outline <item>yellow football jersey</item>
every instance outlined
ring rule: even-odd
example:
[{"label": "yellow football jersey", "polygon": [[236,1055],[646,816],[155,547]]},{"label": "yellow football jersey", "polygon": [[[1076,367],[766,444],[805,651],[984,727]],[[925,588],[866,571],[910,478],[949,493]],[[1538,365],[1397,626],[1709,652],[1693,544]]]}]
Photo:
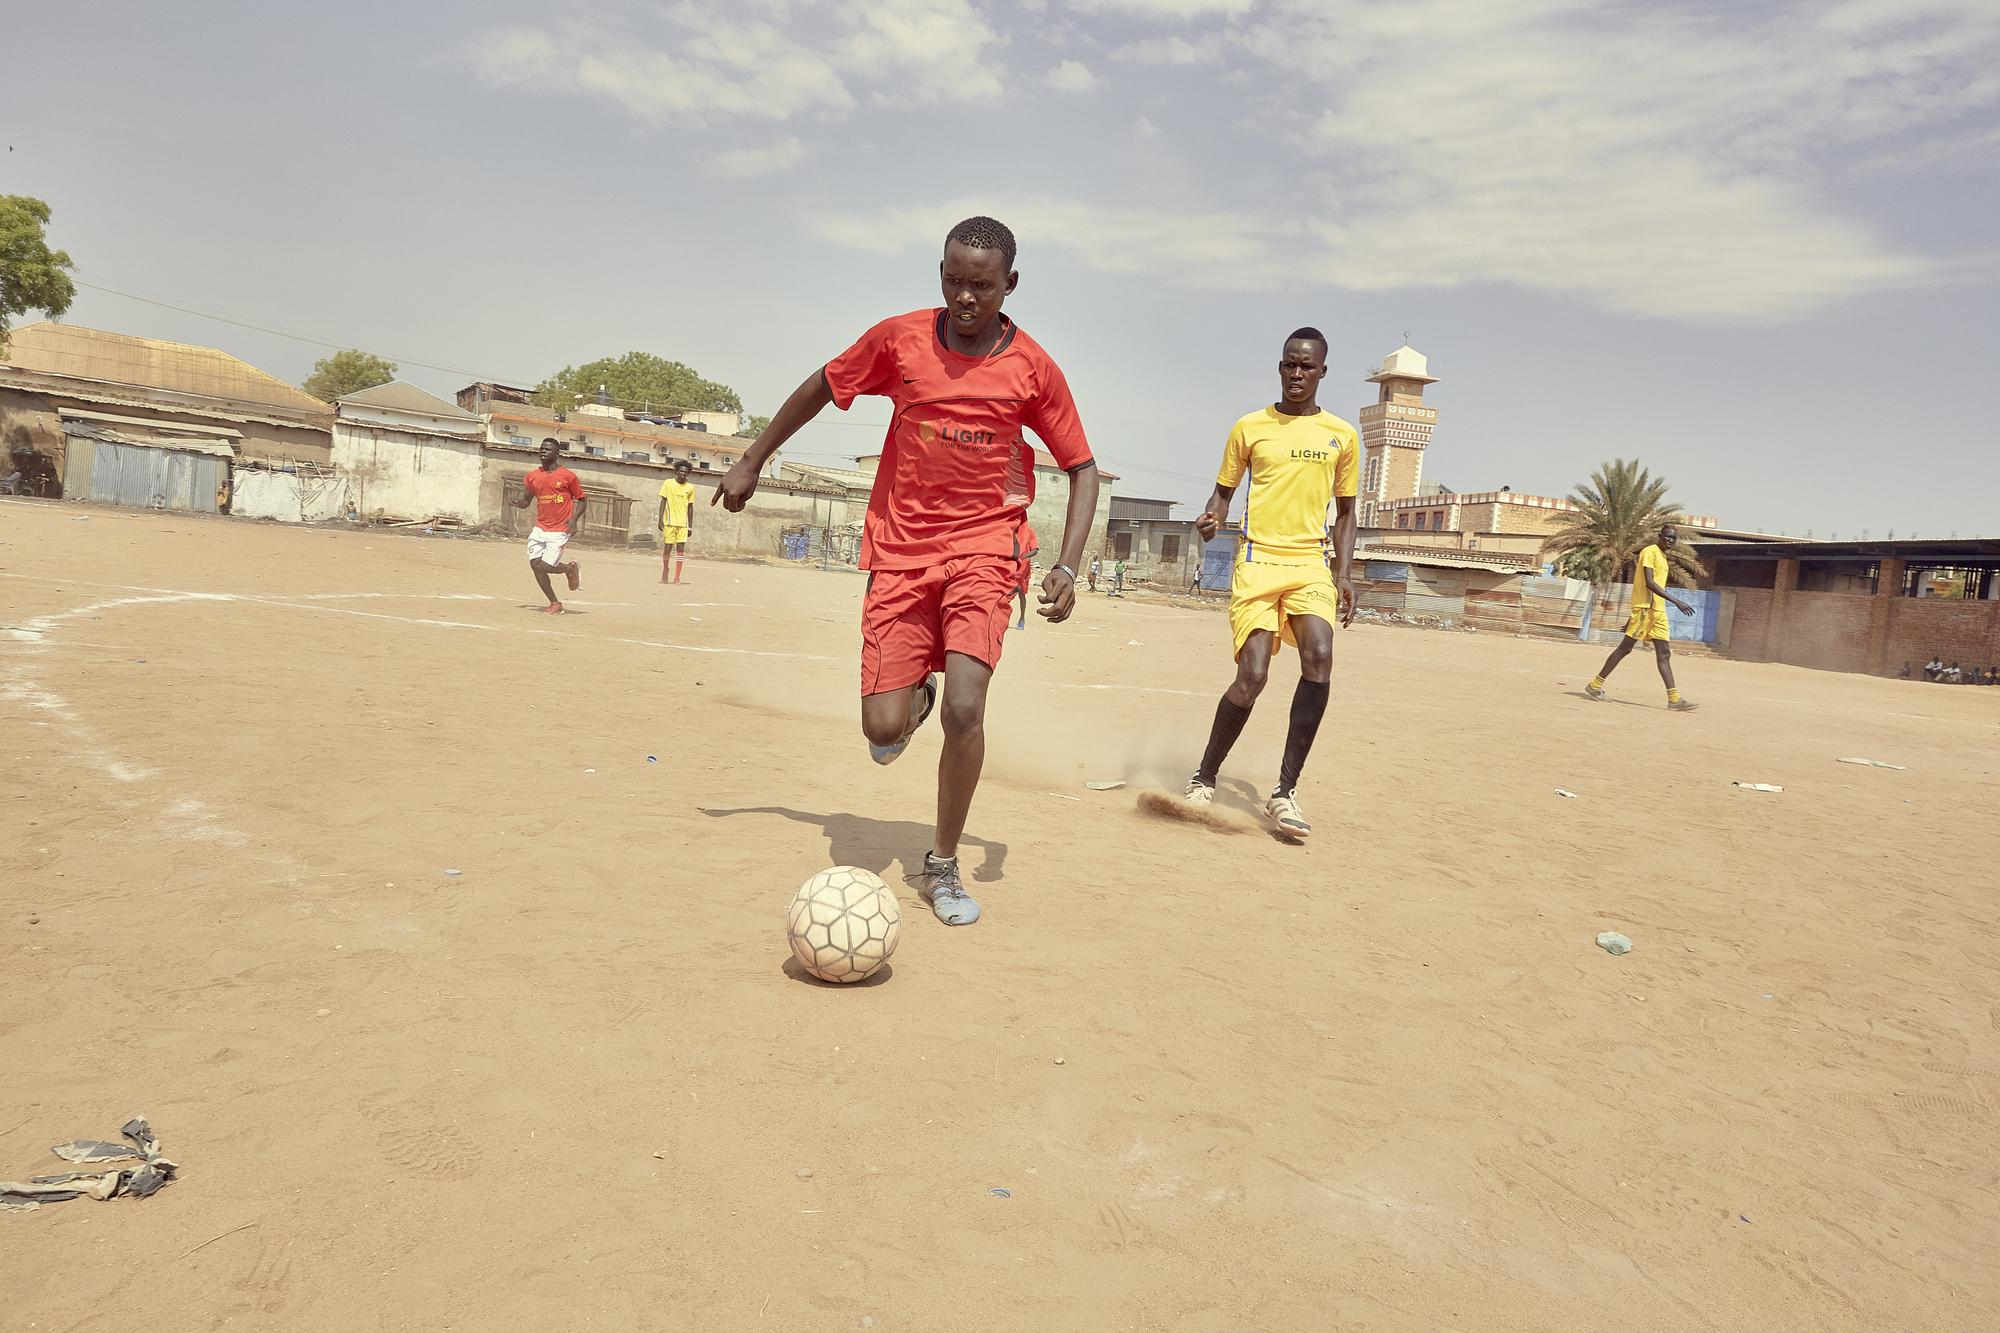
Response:
[{"label": "yellow football jersey", "polygon": [[1230,432],[1217,482],[1224,487],[1236,487],[1247,473],[1244,560],[1316,560],[1324,557],[1330,504],[1334,496],[1353,497],[1357,493],[1359,441],[1353,425],[1323,410],[1311,416],[1291,416],[1266,407],[1241,418]]},{"label": "yellow football jersey", "polygon": [[695,489],[691,483],[680,482],[670,478],[660,487],[660,496],[667,501],[663,527],[684,528],[689,527],[689,516],[695,493]]},{"label": "yellow football jersey", "polygon": [[[1651,571],[1662,589],[1668,586],[1669,563],[1665,552],[1656,544],[1650,544],[1641,551],[1635,570],[1631,606],[1634,611],[1654,609],[1657,601],[1648,586],[1647,571]],[[1658,603],[1658,609],[1664,609],[1664,603]]]}]

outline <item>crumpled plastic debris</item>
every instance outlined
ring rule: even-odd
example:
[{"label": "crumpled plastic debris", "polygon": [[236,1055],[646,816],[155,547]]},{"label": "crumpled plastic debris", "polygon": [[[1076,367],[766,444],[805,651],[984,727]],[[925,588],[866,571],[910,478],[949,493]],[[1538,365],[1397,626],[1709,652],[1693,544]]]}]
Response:
[{"label": "crumpled plastic debris", "polygon": [[158,1139],[144,1117],[134,1117],[121,1128],[124,1144],[83,1138],[54,1146],[51,1153],[76,1165],[100,1165],[112,1162],[140,1162],[136,1168],[121,1167],[105,1172],[80,1171],[33,1177],[26,1182],[0,1181],[0,1210],[31,1211],[44,1204],[85,1197],[103,1201],[122,1195],[145,1197],[157,1192],[177,1176],[177,1164],[161,1155]]},{"label": "crumpled plastic debris", "polygon": [[1897,771],[1907,771],[1906,766],[1893,764],[1878,760],[1860,757],[1841,757],[1836,762],[1847,764],[1866,766]]}]

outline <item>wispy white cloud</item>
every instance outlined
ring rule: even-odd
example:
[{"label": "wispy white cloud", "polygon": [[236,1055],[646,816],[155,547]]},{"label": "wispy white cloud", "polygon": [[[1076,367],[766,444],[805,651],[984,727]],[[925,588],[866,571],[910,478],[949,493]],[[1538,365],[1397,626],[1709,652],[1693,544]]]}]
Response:
[{"label": "wispy white cloud", "polygon": [[1206,65],[1221,62],[1230,51],[1231,46],[1225,34],[1218,32],[1198,35],[1192,38],[1176,34],[1149,37],[1114,48],[1110,57],[1119,63],[1174,66]]},{"label": "wispy white cloud", "polygon": [[776,174],[791,169],[805,160],[808,151],[798,138],[785,138],[770,144],[726,150],[713,155],[709,160],[710,171],[718,176],[730,179],[749,179]]},{"label": "wispy white cloud", "polygon": [[1050,70],[1045,79],[1048,86],[1058,91],[1071,92],[1085,92],[1095,88],[1097,79],[1088,66],[1074,60],[1064,60]]},{"label": "wispy white cloud", "polygon": [[[1150,172],[1139,184],[1117,170],[1079,173],[1076,200],[1035,199],[1031,217],[1128,240],[1111,259],[1072,245],[1085,264],[1130,264],[1136,235],[1184,280],[1249,288],[1312,280],[1365,289],[1506,284],[1632,314],[1708,323],[1787,320],[1850,294],[1965,278],[1966,262],[1898,244],[1862,218],[1852,201],[1877,182],[1887,191],[1916,170],[1974,171],[2000,134],[2000,0],[1777,0],[1773,6],[1661,6],[1606,0],[1051,0],[1033,32],[1002,32],[1000,0],[749,0],[730,8],[683,4],[590,28],[518,27],[488,34],[475,52],[478,71],[494,84],[596,97],[647,123],[696,125],[732,119],[783,122],[799,137],[716,155],[711,169],[738,177],[787,169],[810,153],[813,119],[847,114],[863,102],[889,106],[993,102],[1013,80],[1007,58],[1047,49],[1037,86],[1064,92],[1125,88],[1145,65],[1145,100],[1112,95],[1075,103],[1073,153],[1109,161],[1143,141]],[[1315,221],[1309,229],[1172,205],[1145,189],[1256,177],[1280,170]],[[894,210],[835,227],[877,245],[921,220],[927,246],[933,218]],[[988,145],[1003,171],[1017,144]]]},{"label": "wispy white cloud", "polygon": [[1256,6],[1257,0],[1067,0],[1068,7],[1083,13],[1104,13],[1126,15],[1162,20],[1184,20],[1214,16],[1239,16],[1249,14]]},{"label": "wispy white cloud", "polygon": [[1322,272],[1353,287],[1442,286],[1495,281],[1577,296],[1617,311],[1706,321],[1781,319],[1845,295],[1927,281],[1933,263],[1889,244],[1833,205],[1829,163],[1841,150],[1914,131],[1945,139],[1969,132],[1964,113],[1983,106],[1989,124],[2000,90],[2000,11],[1961,4],[1847,4],[1820,20],[1810,7],[1746,27],[1739,14],[1698,17],[1583,0],[1409,0],[1391,11],[1354,3],[1284,3],[1282,11],[1234,34],[1250,55],[1319,73],[1327,105],[1301,146],[1316,155],[1344,241],[1326,252]]},{"label": "wispy white cloud", "polygon": [[672,11],[676,37],[669,48],[649,46],[623,35],[590,28],[563,29],[511,28],[487,34],[475,44],[472,55],[476,70],[488,83],[546,93],[580,94],[603,99],[646,124],[701,123],[736,118],[784,120],[814,109],[844,110],[855,101],[842,80],[823,60],[772,23],[752,18],[720,18],[689,5]]},{"label": "wispy white cloud", "polygon": [[877,81],[876,98],[886,103],[954,103],[990,100],[1000,95],[1003,85],[996,65],[981,58],[998,39],[994,30],[970,0],[856,0],[844,7],[854,29],[836,47],[840,66],[856,76]]},{"label": "wispy white cloud", "polygon": [[490,84],[546,94],[583,95],[602,99],[642,123],[699,125],[735,119],[790,120],[811,112],[845,113],[857,103],[857,91],[888,105],[978,102],[996,98],[1003,89],[1000,63],[986,56],[999,37],[973,0],[847,0],[795,5],[769,0],[726,7],[680,3],[649,14],[609,7],[591,22],[564,27],[522,26],[494,30],[475,39],[469,54],[474,71]]},{"label": "wispy white cloud", "polygon": [[1976,156],[2000,123],[2000,7],[1989,0],[1853,0],[1772,10],[1647,8],[1608,0],[1272,0],[1243,21],[1199,23],[1114,47],[1114,62],[1176,68],[1216,65],[1286,74],[1259,117],[1305,155],[1333,229],[1312,265],[1323,278],[1355,289],[1500,283],[1574,296],[1615,311],[1699,321],[1776,321],[1853,293],[1920,284],[1942,276],[1944,264],[1889,243],[1835,202],[1866,167],[1914,157],[1946,165]]}]

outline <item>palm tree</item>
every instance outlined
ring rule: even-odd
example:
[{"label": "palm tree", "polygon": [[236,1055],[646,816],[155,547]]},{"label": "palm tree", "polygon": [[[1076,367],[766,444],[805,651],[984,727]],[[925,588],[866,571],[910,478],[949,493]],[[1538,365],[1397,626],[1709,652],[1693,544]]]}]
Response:
[{"label": "palm tree", "polygon": [[[1666,499],[1669,487],[1664,478],[1655,478],[1635,460],[1614,460],[1595,469],[1589,481],[1577,487],[1570,498],[1576,509],[1566,512],[1545,543],[1545,551],[1556,558],[1557,569],[1567,577],[1584,579],[1599,587],[1621,582],[1631,576],[1639,552],[1655,540],[1661,527],[1680,518],[1683,507]],[[1670,575],[1679,575],[1679,582],[1691,583],[1706,576],[1706,570],[1683,541],[1668,552]]]}]

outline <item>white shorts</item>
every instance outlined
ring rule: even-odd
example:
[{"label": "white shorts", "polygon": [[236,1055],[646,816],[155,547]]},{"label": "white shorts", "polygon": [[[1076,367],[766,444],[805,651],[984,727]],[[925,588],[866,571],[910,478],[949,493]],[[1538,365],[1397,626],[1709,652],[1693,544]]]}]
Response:
[{"label": "white shorts", "polygon": [[528,544],[528,553],[530,560],[553,566],[563,563],[563,553],[570,536],[568,532],[552,532],[536,527],[531,529]]}]

